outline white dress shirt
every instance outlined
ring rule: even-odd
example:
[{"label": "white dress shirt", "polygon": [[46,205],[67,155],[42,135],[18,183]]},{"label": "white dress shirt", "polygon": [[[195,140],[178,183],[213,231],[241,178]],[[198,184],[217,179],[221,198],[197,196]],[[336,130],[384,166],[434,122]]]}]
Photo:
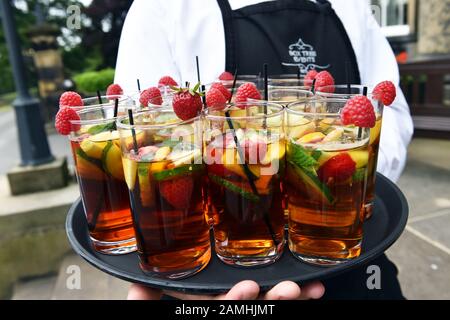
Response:
[{"label": "white dress shirt", "polygon": [[[216,0],[135,0],[128,14],[122,33],[116,69],[115,82],[121,85],[126,92],[136,92],[136,78],[140,79],[143,88],[157,85],[158,80],[165,75],[170,75],[181,84],[188,80],[194,84],[197,80],[195,56],[200,56],[202,83],[211,83],[225,70],[225,39],[222,15]],[[399,83],[399,72],[397,62],[389,44],[370,12],[367,0],[330,0],[332,5],[347,31],[357,58],[362,83],[371,87],[384,80],[390,80],[397,84]],[[378,166],[378,171],[394,181],[398,180],[405,166],[407,151],[413,132],[413,125],[408,105],[402,92],[398,87],[398,97],[392,106],[385,108]],[[228,0],[233,10],[261,2],[260,0]]]}]

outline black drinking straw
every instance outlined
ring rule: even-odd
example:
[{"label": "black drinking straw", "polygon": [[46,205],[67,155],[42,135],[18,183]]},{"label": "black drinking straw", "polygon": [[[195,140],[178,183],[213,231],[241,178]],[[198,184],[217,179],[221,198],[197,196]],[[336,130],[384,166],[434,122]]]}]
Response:
[{"label": "black drinking straw", "polygon": [[[259,199],[260,197],[259,193],[254,182],[256,178],[254,174],[251,171],[248,166],[245,162],[245,157],[241,146],[237,137],[235,129],[233,123],[231,120],[229,109],[225,113],[227,122],[229,127],[232,132],[234,141],[246,176],[252,191]],[[276,246],[279,244],[279,241],[277,240],[270,221],[267,210],[264,213],[264,220],[273,241]],[[231,89],[231,98],[233,95],[235,90],[237,78],[238,70],[236,69],[234,74],[234,78],[233,85]],[[232,98],[228,101],[231,102]]]},{"label": "black drinking straw", "polygon": [[297,76],[298,86],[301,86],[301,75],[300,68],[298,68],[297,71]]},{"label": "black drinking straw", "polygon": [[[135,153],[136,154],[138,154],[139,150],[138,151],[138,146],[135,129],[133,128],[131,128],[132,135],[133,141],[133,145]],[[132,126],[134,126],[134,122],[133,113],[132,109],[129,109],[128,112],[129,120],[129,124]]]},{"label": "black drinking straw", "polygon": [[141,80],[137,79],[137,85],[139,93],[141,92],[141,86],[140,81]]},{"label": "black drinking straw", "polygon": [[200,70],[199,58],[200,57],[196,56],[196,63],[197,73],[198,83],[201,83]]},{"label": "black drinking straw", "polygon": [[97,91],[97,95],[99,104],[103,104],[103,102],[100,91],[98,89]]},{"label": "black drinking straw", "polygon": [[207,106],[206,103],[206,87],[205,85],[201,85],[201,92],[203,93],[202,98],[203,107],[205,110]]},{"label": "black drinking straw", "polygon": [[311,93],[314,94],[315,94],[316,79],[314,79],[311,87]]},{"label": "black drinking straw", "polygon": [[114,118],[117,118],[118,114],[119,104],[119,99],[116,98],[115,101],[114,114]]}]

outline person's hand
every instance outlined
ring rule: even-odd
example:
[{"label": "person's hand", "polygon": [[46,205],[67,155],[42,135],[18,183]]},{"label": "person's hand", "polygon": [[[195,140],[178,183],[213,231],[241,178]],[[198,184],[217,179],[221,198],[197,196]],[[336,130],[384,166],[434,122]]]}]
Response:
[{"label": "person's hand", "polygon": [[210,295],[193,295],[159,290],[135,284],[131,285],[128,295],[128,300],[159,300],[163,294],[179,299],[186,300],[254,300],[258,299],[267,300],[299,300],[318,299],[323,296],[325,289],[322,283],[318,282],[311,283],[301,287],[290,281],[281,282],[270,290],[264,294],[260,294],[260,288],[256,282],[247,280],[236,284],[228,293],[216,296]]}]

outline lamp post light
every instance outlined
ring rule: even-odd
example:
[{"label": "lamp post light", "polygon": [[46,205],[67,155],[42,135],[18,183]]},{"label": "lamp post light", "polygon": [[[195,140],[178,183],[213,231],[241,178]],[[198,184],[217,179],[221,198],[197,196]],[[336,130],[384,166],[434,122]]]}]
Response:
[{"label": "lamp post light", "polygon": [[0,0],[0,11],[2,23],[9,52],[9,58],[12,67],[17,96],[13,103],[15,111],[18,131],[21,159],[20,166],[36,166],[52,162],[54,158],[51,154],[41,115],[40,105],[39,100],[30,96],[27,85],[25,68],[21,51],[20,44],[12,11],[10,0]]}]

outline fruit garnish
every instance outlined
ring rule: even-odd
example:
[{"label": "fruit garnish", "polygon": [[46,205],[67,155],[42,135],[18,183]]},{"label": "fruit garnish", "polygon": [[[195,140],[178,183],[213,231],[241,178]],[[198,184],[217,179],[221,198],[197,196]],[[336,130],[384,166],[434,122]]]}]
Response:
[{"label": "fruit garnish", "polygon": [[207,106],[213,110],[218,110],[216,111],[222,110],[226,107],[227,101],[227,100],[222,93],[218,89],[212,88],[206,93],[206,102]]},{"label": "fruit garnish", "polygon": [[80,147],[86,155],[90,157],[91,158],[100,160],[102,156],[105,145],[106,147],[106,142],[96,142],[88,138],[86,138],[80,143]]},{"label": "fruit garnish", "polygon": [[180,178],[164,181],[160,183],[160,192],[162,197],[172,206],[177,209],[188,209],[190,205],[194,184],[192,178],[188,176],[180,177]]},{"label": "fruit garnish", "polygon": [[175,113],[181,120],[186,121],[194,118],[198,116],[202,109],[203,105],[201,97],[203,95],[199,92],[200,82],[193,89],[187,88],[176,88],[176,93],[173,98],[173,109]]},{"label": "fruit garnish", "polygon": [[293,165],[302,168],[310,169],[317,165],[317,161],[310,155],[308,153],[305,148],[295,143],[291,142],[289,145],[288,161],[289,162]]},{"label": "fruit garnish", "polygon": [[64,93],[63,93],[60,98],[59,103],[60,108],[63,107],[81,107],[84,105],[83,101],[81,97],[77,92],[69,91]]},{"label": "fruit garnish", "polygon": [[129,189],[129,190],[133,191],[133,190],[135,186],[137,173],[137,163],[135,160],[126,158],[127,157],[123,157],[122,159],[122,163],[124,172],[125,180]]},{"label": "fruit garnish", "polygon": [[82,149],[77,149],[75,153],[76,155],[75,159],[77,168],[77,172],[81,177],[93,180],[103,180],[105,175],[102,169],[102,163],[100,160],[94,159],[90,157],[85,153],[84,153]]},{"label": "fruit garnish", "polygon": [[229,72],[226,71],[224,72],[219,76],[219,80],[224,81],[233,81],[234,79],[234,75]]},{"label": "fruit garnish", "polygon": [[222,83],[218,82],[211,84],[210,90],[213,89],[219,90],[228,102],[231,98],[231,91],[226,88]]},{"label": "fruit garnish", "polygon": [[113,84],[109,85],[106,92],[106,96],[109,98],[115,98],[115,97],[123,95],[123,90],[119,84]]},{"label": "fruit garnish", "polygon": [[318,74],[318,73],[315,69],[311,69],[306,75],[304,79],[304,82],[305,86],[311,86],[314,80]]},{"label": "fruit garnish", "polygon": [[267,165],[271,164],[275,161],[277,161],[280,163],[282,162],[286,152],[285,143],[280,141],[281,142],[269,144],[267,147],[267,152],[265,157],[261,162],[262,165]]},{"label": "fruit garnish", "polygon": [[261,94],[258,90],[255,84],[253,83],[248,82],[239,87],[236,94],[235,101],[237,103],[243,103],[247,102],[248,99],[261,100],[262,98]]},{"label": "fruit garnish", "polygon": [[350,151],[348,152],[350,156],[355,163],[356,164],[356,168],[359,169],[366,167],[369,161],[369,152],[367,151],[362,151],[356,150],[354,151]]},{"label": "fruit garnish", "polygon": [[[306,185],[308,193],[312,199],[318,198],[322,200],[322,202],[330,204],[334,203],[334,199],[328,187],[323,183],[319,179],[315,172],[296,166],[292,166],[293,169],[288,170],[287,177],[288,181],[294,185],[298,185],[300,181]],[[294,174],[290,173],[290,170],[294,170]]]},{"label": "fruit garnish", "polygon": [[316,131],[316,127],[314,122],[310,122],[305,124],[293,127],[294,128],[290,129],[289,136],[291,139],[297,140],[308,134],[314,133]]},{"label": "fruit garnish", "polygon": [[315,133],[310,133],[305,135],[297,141],[297,143],[304,144],[312,144],[322,142],[325,138],[326,136],[321,132],[313,132]]},{"label": "fruit garnish", "polygon": [[168,76],[165,76],[161,78],[158,83],[158,86],[178,86],[178,84],[172,77]]},{"label": "fruit garnish", "polygon": [[150,173],[149,166],[151,166],[147,163],[138,163],[138,167],[137,167],[139,183],[140,193],[141,202],[144,207],[152,207],[154,204],[155,196],[153,190],[152,185],[150,182]]},{"label": "fruit garnish", "polygon": [[[96,125],[89,128],[87,132],[88,133],[91,135],[97,135],[102,133],[109,132],[116,130],[116,124],[114,121],[106,124],[104,124]],[[118,136],[114,138],[119,138],[119,136],[117,135]],[[118,134],[117,131],[115,132]],[[105,140],[107,139],[102,139]]]},{"label": "fruit garnish", "polygon": [[211,174],[208,175],[212,182],[224,187],[229,190],[240,195],[244,198],[253,202],[258,202],[260,198],[251,191],[248,191],[233,183],[218,176]]},{"label": "fruit garnish", "polygon": [[341,120],[344,125],[353,125],[364,128],[373,128],[376,123],[376,116],[373,105],[369,99],[365,96],[356,96],[349,100],[346,104],[341,113]]},{"label": "fruit garnish", "polygon": [[120,180],[124,180],[124,173],[122,165],[122,156],[120,148],[115,144],[111,141],[108,141],[103,151],[102,157],[102,161],[105,171],[109,174],[116,179]]},{"label": "fruit garnish", "polygon": [[319,178],[322,182],[327,183],[332,179],[336,182],[343,182],[352,177],[356,170],[356,164],[348,153],[340,153],[330,159],[321,166],[317,172]]},{"label": "fruit garnish", "polygon": [[337,128],[333,130],[326,135],[322,142],[325,143],[333,142],[338,141],[341,139],[344,133],[344,129],[342,128]]},{"label": "fruit garnish", "polygon": [[315,86],[317,91],[319,91],[329,93],[333,93],[334,91],[334,87],[335,81],[332,75],[327,71],[323,71],[319,73],[318,73],[315,78],[316,81]]},{"label": "fruit garnish", "polygon": [[159,148],[156,152],[154,156],[153,161],[157,162],[165,160],[168,155],[170,154],[171,150],[171,148],[166,146],[166,147]]},{"label": "fruit garnish", "polygon": [[78,124],[72,124],[71,121],[78,121],[81,119],[80,118],[76,111],[69,107],[62,107],[58,112],[55,119],[55,127],[58,133],[62,135],[68,135],[72,132],[76,132],[76,131],[80,130],[81,126]]},{"label": "fruit garnish", "polygon": [[163,181],[172,179],[177,178],[180,176],[186,175],[200,170],[203,169],[203,165],[199,164],[200,165],[186,165],[178,167],[171,169],[166,169],[161,171],[153,172],[153,178],[157,181]]},{"label": "fruit garnish", "polygon": [[373,144],[380,138],[382,126],[382,122],[381,119],[377,119],[375,126],[370,130],[370,138],[369,145],[371,145]]},{"label": "fruit garnish", "polygon": [[140,98],[139,100],[142,106],[147,107],[151,104],[153,105],[157,105],[159,106],[163,104],[163,99],[161,93],[159,89],[155,87],[152,87],[145,90],[140,94]]},{"label": "fruit garnish", "polygon": [[373,93],[373,97],[377,100],[381,101],[382,102],[384,106],[390,106],[395,101],[396,97],[396,88],[394,84],[390,81],[385,81],[380,83],[374,88]]}]

